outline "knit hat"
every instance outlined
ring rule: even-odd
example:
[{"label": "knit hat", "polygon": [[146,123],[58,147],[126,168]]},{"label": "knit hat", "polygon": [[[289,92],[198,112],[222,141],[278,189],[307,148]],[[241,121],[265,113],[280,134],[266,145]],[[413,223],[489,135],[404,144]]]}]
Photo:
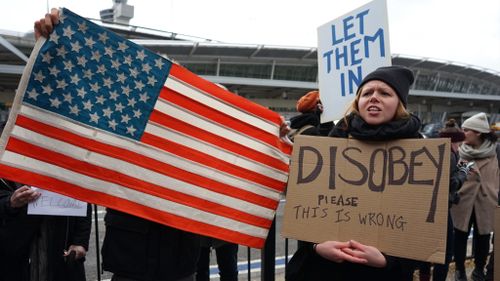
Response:
[{"label": "knit hat", "polygon": [[465,139],[465,135],[457,125],[455,119],[449,119],[446,123],[444,128],[439,131],[439,137],[444,138],[450,138],[452,143],[460,142],[464,140]]},{"label": "knit hat", "polygon": [[364,78],[358,88],[359,89],[365,84],[370,81],[375,80],[379,80],[384,82],[394,89],[400,99],[405,107],[407,106],[407,99],[409,92],[410,87],[414,81],[414,77],[413,72],[409,69],[403,66],[387,66],[385,67],[381,67],[370,73]]},{"label": "knit hat", "polygon": [[309,92],[303,96],[297,101],[296,108],[298,112],[304,113],[313,111],[316,107],[318,103],[320,100],[318,91],[314,90]]},{"label": "knit hat", "polygon": [[462,127],[462,128],[467,129],[473,130],[482,133],[488,133],[490,132],[490,128],[489,123],[487,117],[485,113],[481,112],[472,116],[463,122]]}]

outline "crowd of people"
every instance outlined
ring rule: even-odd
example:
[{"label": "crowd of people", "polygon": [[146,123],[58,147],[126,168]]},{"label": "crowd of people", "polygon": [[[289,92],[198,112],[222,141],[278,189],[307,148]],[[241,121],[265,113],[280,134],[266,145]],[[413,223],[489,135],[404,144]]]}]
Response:
[{"label": "crowd of people", "polygon": [[[420,271],[420,280],[447,280],[449,262],[455,261],[456,270],[454,277],[457,281],[467,280],[465,265],[467,239],[472,227],[474,236],[474,269],[471,276],[473,281],[492,280],[492,255],[487,266],[494,223],[493,213],[498,203],[500,179],[500,151],[496,135],[491,132],[486,114],[480,113],[466,120],[459,126],[455,120],[449,120],[439,137],[451,139],[451,151],[449,183],[449,208],[446,255],[445,264],[429,264],[385,254],[375,247],[353,240],[316,243],[301,242],[297,250],[287,267],[286,280],[292,281],[299,280],[382,280],[413,281],[415,269]],[[181,281],[208,280],[208,266],[211,249],[215,249],[222,281],[238,281],[237,258],[238,245],[201,236],[173,228],[108,208],[105,217],[106,232],[102,247],[103,269],[113,273],[112,281],[126,281],[141,280],[145,281],[164,280]],[[0,280],[51,280],[85,280],[84,262],[89,243],[91,215],[90,205],[86,217],[29,216],[26,211],[26,205],[38,199],[40,193],[25,185],[1,179],[0,184]],[[287,135],[292,139],[300,134],[377,141],[422,138],[420,119],[406,109],[409,91],[415,77],[410,69],[399,66],[380,67],[370,73],[361,81],[355,98],[343,118],[337,123],[321,123],[320,118],[323,108],[318,90],[309,92],[297,102],[297,110],[300,114],[290,120],[290,131]],[[59,20],[58,10],[53,11],[35,23],[35,35],[47,37]],[[283,135],[288,129],[282,128]]]}]

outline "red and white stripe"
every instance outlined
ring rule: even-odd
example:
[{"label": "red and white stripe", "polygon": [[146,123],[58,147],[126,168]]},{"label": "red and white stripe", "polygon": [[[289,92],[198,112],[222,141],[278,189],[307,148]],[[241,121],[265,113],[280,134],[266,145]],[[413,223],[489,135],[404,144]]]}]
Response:
[{"label": "red and white stripe", "polygon": [[0,158],[0,176],[133,214],[154,221],[185,230],[210,236],[257,248],[262,247],[288,176],[288,164],[291,147],[279,140],[278,133],[281,120],[278,114],[230,93],[174,64],[169,76],[157,102],[141,141],[135,141],[78,123],[62,116],[25,104],[18,107],[15,125],[7,127],[8,137]]}]

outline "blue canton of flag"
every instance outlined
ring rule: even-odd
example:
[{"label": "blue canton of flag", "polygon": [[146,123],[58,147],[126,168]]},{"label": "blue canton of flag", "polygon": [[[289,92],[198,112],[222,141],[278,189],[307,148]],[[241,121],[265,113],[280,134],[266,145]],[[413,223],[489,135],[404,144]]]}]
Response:
[{"label": "blue canton of flag", "polygon": [[171,62],[86,20],[66,9],[62,9],[60,22],[40,50],[40,55],[34,64],[24,101],[40,108],[63,115],[71,119],[123,136],[139,140],[143,134],[146,124],[171,67]]}]

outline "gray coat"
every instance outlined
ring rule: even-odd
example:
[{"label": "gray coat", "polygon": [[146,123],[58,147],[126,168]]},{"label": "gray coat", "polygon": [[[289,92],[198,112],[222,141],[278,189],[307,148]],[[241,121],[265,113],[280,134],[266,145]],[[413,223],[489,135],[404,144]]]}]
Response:
[{"label": "gray coat", "polygon": [[494,225],[494,212],[498,202],[498,197],[500,182],[499,164],[496,155],[482,159],[475,159],[476,165],[476,169],[480,172],[470,174],[459,191],[460,199],[459,203],[451,207],[451,214],[454,227],[462,231],[467,232],[473,209],[475,210],[475,217],[478,227],[479,234],[488,234],[493,231]]}]

